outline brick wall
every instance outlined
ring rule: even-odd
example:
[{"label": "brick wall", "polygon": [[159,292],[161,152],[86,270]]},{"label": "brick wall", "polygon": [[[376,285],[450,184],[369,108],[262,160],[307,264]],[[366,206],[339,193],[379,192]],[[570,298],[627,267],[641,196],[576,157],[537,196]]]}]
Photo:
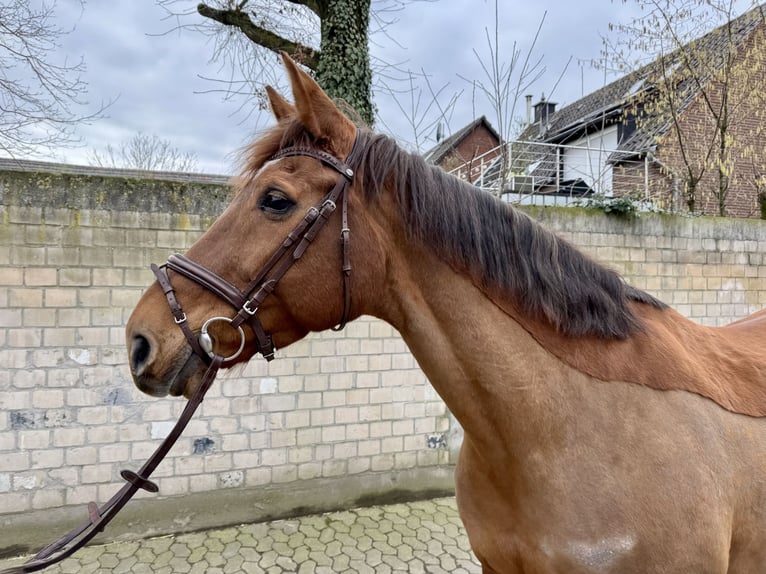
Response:
[{"label": "brick wall", "polygon": [[[730,70],[725,74],[721,71],[716,75],[724,81],[711,81],[704,87],[704,95],[699,95],[680,115],[678,129],[682,135],[683,147],[679,146],[675,128],[657,142],[656,157],[677,175],[679,186],[679,209],[687,210],[687,198],[684,193],[690,165],[696,177],[701,176],[695,195],[695,211],[709,215],[719,215],[719,202],[723,201],[725,213],[733,217],[759,218],[761,214],[757,195],[766,189],[766,149],[764,142],[765,99],[763,87],[766,82],[766,22],[761,21],[749,35],[741,48],[737,51]],[[724,170],[730,184],[722,199],[718,197],[720,187],[717,159],[720,138],[714,130],[719,120],[727,124],[727,154]],[[699,58],[713,60],[712,54],[702,53]],[[666,183],[663,191],[670,192],[672,186]],[[720,103],[725,96],[728,102],[725,107]],[[710,112],[711,108],[719,111],[715,116]],[[671,201],[666,196],[665,206]],[[668,175],[660,175],[668,181]]]},{"label": "brick wall", "polygon": [[[167,434],[183,408],[184,400],[151,398],[139,393],[129,377],[123,327],[144,289],[154,280],[148,264],[165,260],[170,253],[185,250],[223,208],[229,193],[221,181],[143,180],[142,174],[39,165],[0,171],[0,517],[4,538],[0,546],[19,544],[34,545],[32,527],[48,509],[67,509],[80,514],[87,501],[105,502],[120,486],[119,470],[138,468]],[[220,376],[177,445],[155,474],[163,497],[212,494],[223,490],[252,493],[226,515],[195,521],[186,516],[179,519],[187,528],[200,528],[212,521],[251,520],[300,508],[332,508],[392,493],[412,497],[424,492],[448,492],[452,485],[446,437],[450,422],[445,406],[430,386],[401,339],[386,323],[363,317],[339,333],[313,335],[282,352],[271,364],[259,359]],[[275,491],[298,482],[304,495],[274,504]],[[196,515],[211,513],[207,502]],[[257,502],[267,492],[269,501]]]},{"label": "brick wall", "polygon": [[[165,436],[183,407],[182,399],[152,399],[137,392],[130,379],[124,345],[124,323],[144,288],[154,279],[147,266],[189,246],[223,206],[229,193],[219,180],[151,179],[101,169],[79,174],[60,166],[25,166],[0,172],[0,521],[5,535],[0,547],[33,546],[51,535],[39,526],[81,519],[85,502],[106,500],[118,489],[120,469],[136,469]],[[460,443],[448,414],[397,334],[383,322],[364,317],[348,326],[343,333],[314,335],[286,350],[272,364],[257,360],[217,380],[191,425],[156,474],[162,496],[148,495],[133,503],[110,531],[157,532],[196,528],[400,496],[416,496],[449,489],[451,482],[450,450]],[[644,216],[630,223],[583,209],[530,210],[536,218],[627,275],[629,281],[661,297],[685,314],[705,324],[723,324],[761,307],[766,299],[766,230],[760,221]]]},{"label": "brick wall", "polygon": [[527,212],[543,224],[596,258],[620,272],[632,285],[646,290],[668,303],[685,316],[704,325],[721,326],[763,308],[766,302],[766,222],[761,220],[643,214],[637,219],[627,221],[616,217],[608,217],[597,211],[578,208],[527,208]]},{"label": "brick wall", "polygon": [[[470,162],[476,158],[498,147],[499,142],[495,134],[490,131],[484,124],[478,124],[476,128],[463,139],[459,143],[456,147],[456,152],[465,163]],[[492,154],[484,159],[488,161],[500,154]]]},{"label": "brick wall", "polygon": [[496,149],[500,143],[496,135],[489,130],[483,123],[479,123],[474,129],[458,142],[454,149],[437,164],[447,172],[461,166],[461,170],[455,175],[464,179],[472,181],[478,178],[484,168],[499,155],[500,151]]}]

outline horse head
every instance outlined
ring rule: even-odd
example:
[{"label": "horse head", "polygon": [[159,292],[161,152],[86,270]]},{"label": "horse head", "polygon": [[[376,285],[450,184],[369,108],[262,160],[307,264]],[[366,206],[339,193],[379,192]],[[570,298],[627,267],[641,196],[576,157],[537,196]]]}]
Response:
[{"label": "horse head", "polygon": [[359,184],[354,170],[363,152],[357,140],[358,128],[338,109],[318,85],[289,58],[283,55],[295,102],[294,106],[268,86],[267,93],[277,124],[248,148],[244,169],[235,183],[235,196],[225,211],[183,256],[172,256],[164,267],[154,270],[159,280],[146,291],[128,320],[126,336],[131,372],[138,389],[154,396],[194,394],[206,367],[207,354],[225,357],[224,366],[245,362],[259,351],[270,359],[274,347],[282,348],[314,331],[321,331],[355,318],[364,311],[358,300],[351,301],[351,252],[364,255],[364,267],[354,268],[353,285],[357,293],[374,293],[376,281],[367,271],[383,268],[384,250],[354,188]]}]

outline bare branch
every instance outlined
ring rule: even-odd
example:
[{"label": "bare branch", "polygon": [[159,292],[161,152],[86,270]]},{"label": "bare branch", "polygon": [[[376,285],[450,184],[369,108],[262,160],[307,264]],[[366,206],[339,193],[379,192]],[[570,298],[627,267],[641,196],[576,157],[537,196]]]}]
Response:
[{"label": "bare branch", "polygon": [[[435,90],[430,79],[423,69],[419,74],[409,71],[409,87],[404,90],[395,90],[389,86],[384,87],[386,91],[391,97],[409,126],[409,131],[412,138],[411,147],[418,152],[423,152],[426,145],[433,145],[437,140],[433,137],[438,125],[443,122],[448,127],[452,112],[462,92],[452,93],[446,103],[441,103],[449,84],[445,84]],[[424,90],[420,85],[420,80],[425,82],[428,94],[424,97]],[[389,129],[384,120],[379,117],[384,126]],[[400,139],[405,139],[404,134],[397,134]]]},{"label": "bare branch", "polygon": [[98,117],[105,110],[103,105],[96,113],[81,115],[75,109],[86,105],[85,96],[88,87],[82,78],[86,66],[82,60],[73,64],[58,58],[60,38],[69,32],[53,24],[55,4],[31,3],[26,0],[10,0],[0,4],[0,150],[8,154],[33,154],[43,149],[75,144],[78,140],[74,133],[75,125]]},{"label": "bare branch", "polygon": [[[221,64],[221,77],[216,81],[226,99],[242,99],[242,108],[250,113],[261,108],[263,101],[260,95],[263,84],[269,84],[278,89],[285,87],[278,59],[274,57],[274,50],[286,50],[317,73],[317,80],[321,82],[327,70],[320,64],[317,69],[315,62],[324,58],[337,59],[334,54],[322,53],[322,42],[334,43],[338,34],[322,35],[343,19],[330,18],[331,0],[206,0],[198,5],[192,0],[154,0],[167,13],[166,20],[174,20],[174,26],[166,33],[187,30],[206,36],[213,44],[210,61]],[[369,32],[369,43],[375,43],[375,35],[396,43],[395,39],[387,35],[387,28],[405,7],[416,2],[431,2],[437,0],[376,0],[368,16],[370,21],[363,29]],[[388,92],[388,86],[394,85],[394,91],[408,92],[409,72],[406,62],[385,62],[373,57],[369,63],[374,89],[379,92]],[[334,97],[347,98],[348,88],[339,88],[344,82],[324,87],[342,93]],[[365,2],[349,0],[348,5],[357,12]],[[354,63],[348,70],[355,70],[359,67]],[[256,107],[249,106],[254,100]]]},{"label": "bare branch", "polygon": [[516,107],[521,96],[542,77],[546,70],[542,63],[542,58],[532,59],[547,13],[543,14],[532,42],[524,51],[514,42],[507,59],[503,60],[505,52],[500,47],[499,21],[499,3],[495,1],[495,26],[492,36],[487,28],[485,32],[487,47],[487,56],[482,56],[475,48],[473,51],[484,77],[480,79],[461,78],[475,86],[487,99],[494,114],[496,126],[505,142],[513,138],[512,130],[516,123]]},{"label": "bare branch", "polygon": [[[318,17],[322,17],[326,11],[327,7],[327,0],[285,0],[291,3],[305,6],[315,13]],[[244,5],[247,0],[241,4]],[[238,7],[241,9],[242,6]]]},{"label": "bare branch", "polygon": [[[208,18],[226,26],[236,27],[248,38],[253,42],[276,53],[283,51],[287,52],[293,59],[311,69],[315,71],[319,58],[319,51],[300,43],[288,39],[254,23],[249,14],[238,7],[223,10],[214,8],[200,2],[197,7],[198,13],[202,16]],[[293,2],[297,4],[309,5],[304,2]]]}]

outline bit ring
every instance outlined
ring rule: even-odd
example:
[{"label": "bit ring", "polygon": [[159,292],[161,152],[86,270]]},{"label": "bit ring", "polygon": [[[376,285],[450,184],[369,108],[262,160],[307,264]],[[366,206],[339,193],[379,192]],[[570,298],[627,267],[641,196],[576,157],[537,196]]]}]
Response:
[{"label": "bit ring", "polygon": [[[216,355],[213,349],[213,339],[208,332],[209,325],[217,321],[223,321],[230,324],[234,321],[230,318],[218,316],[206,320],[201,329],[199,336],[199,342],[202,349],[213,359]],[[241,326],[237,326],[241,340],[238,350],[233,354],[223,359],[223,361],[231,361],[238,357],[242,352],[245,346],[245,334],[243,329]]]}]

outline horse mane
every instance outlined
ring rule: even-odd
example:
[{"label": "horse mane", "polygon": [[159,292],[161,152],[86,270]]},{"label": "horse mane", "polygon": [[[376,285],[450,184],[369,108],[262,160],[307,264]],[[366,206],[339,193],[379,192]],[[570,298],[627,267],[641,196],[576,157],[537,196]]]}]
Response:
[{"label": "horse mane", "polygon": [[[412,238],[428,246],[444,261],[456,268],[465,270],[480,287],[511,300],[528,316],[546,319],[563,335],[622,339],[643,328],[630,302],[646,303],[662,310],[666,306],[648,294],[625,283],[618,273],[598,263],[512,206],[426,162],[420,155],[403,151],[392,138],[359,127],[358,134],[363,151],[358,170],[366,199],[375,201],[387,188],[393,190],[405,225]],[[290,146],[312,146],[337,156],[337,151],[329,147],[330,142],[315,140],[297,120],[281,122],[244,150],[244,167],[238,187],[243,187],[278,150]]]},{"label": "horse mane", "polygon": [[371,200],[388,188],[394,192],[406,227],[413,238],[430,247],[441,258],[454,267],[466,270],[481,287],[511,299],[524,314],[548,320],[560,333],[571,336],[591,336],[622,339],[643,328],[629,302],[645,303],[661,309],[666,306],[648,294],[629,285],[614,271],[598,263],[514,207],[426,162],[421,156],[402,150],[394,140],[384,135],[360,129],[364,152],[360,168],[364,192]]},{"label": "horse mane", "polygon": [[298,120],[294,119],[281,122],[265,131],[259,138],[249,145],[243,148],[240,154],[240,162],[243,166],[242,171],[235,185],[238,190],[245,186],[258,172],[269,159],[278,151],[283,148],[292,146],[311,147],[321,147],[317,141],[309,134]]}]

